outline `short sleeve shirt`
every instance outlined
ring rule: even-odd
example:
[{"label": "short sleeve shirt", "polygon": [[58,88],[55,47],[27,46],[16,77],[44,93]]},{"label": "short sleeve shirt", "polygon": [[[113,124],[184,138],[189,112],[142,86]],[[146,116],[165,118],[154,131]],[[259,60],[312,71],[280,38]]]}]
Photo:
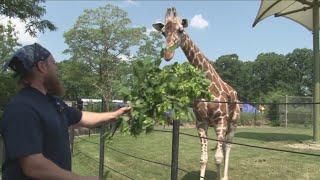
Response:
[{"label": "short sleeve shirt", "polygon": [[8,104],[5,109],[2,120],[0,124],[0,131],[4,141],[6,156],[6,160],[2,167],[3,179],[15,180],[26,179],[31,179],[24,175],[19,163],[19,159],[29,155],[41,153],[47,158],[65,170],[71,170],[71,158],[68,127],[79,122],[82,116],[82,113],[76,109],[68,106],[59,98],[43,94],[39,91],[31,87],[26,87],[19,92]]}]

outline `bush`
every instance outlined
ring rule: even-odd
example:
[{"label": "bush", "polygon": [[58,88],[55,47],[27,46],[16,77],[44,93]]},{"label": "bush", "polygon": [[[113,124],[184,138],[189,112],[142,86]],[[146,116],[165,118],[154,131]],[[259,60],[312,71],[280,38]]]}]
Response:
[{"label": "bush", "polygon": [[266,113],[265,111],[266,116],[270,121],[272,126],[280,126],[280,119],[279,108],[279,104],[276,103],[279,103],[280,98],[284,96],[289,93],[282,90],[275,90],[270,92],[263,98],[265,102],[270,102],[275,103],[270,105],[266,108]]},{"label": "bush", "polygon": [[270,122],[265,116],[265,114],[257,113],[241,113],[240,119],[240,123],[237,125],[244,126],[257,126],[266,125],[270,124]]}]

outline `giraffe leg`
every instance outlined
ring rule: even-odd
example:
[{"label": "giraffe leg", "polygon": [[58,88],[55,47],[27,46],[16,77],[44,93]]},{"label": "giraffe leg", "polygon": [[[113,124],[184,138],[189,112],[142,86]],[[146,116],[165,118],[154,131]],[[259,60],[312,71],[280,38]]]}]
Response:
[{"label": "giraffe leg", "polygon": [[[215,160],[217,168],[217,179],[221,180],[219,179],[221,179],[221,167],[223,160],[224,156],[223,154],[223,150],[222,143],[218,141],[217,144],[217,146],[215,156]],[[224,137],[220,136],[222,137],[218,137],[219,141],[220,140]]]},{"label": "giraffe leg", "polygon": [[206,167],[208,160],[208,140],[204,138],[208,137],[207,136],[207,131],[208,125],[206,123],[200,122],[196,124],[198,125],[197,126],[198,134],[200,138],[201,145],[201,149],[200,166],[200,180],[203,180],[205,176]]},{"label": "giraffe leg", "polygon": [[225,117],[220,119],[215,126],[215,127],[217,138],[219,141],[217,142],[217,146],[215,155],[215,159],[217,168],[217,179],[221,180],[221,167],[223,163],[224,159],[224,151],[223,146],[225,138],[226,130],[226,120],[227,116]]},{"label": "giraffe leg", "polygon": [[[224,170],[224,174],[222,179],[224,180],[228,180],[228,172],[229,160],[231,148],[231,143],[226,143],[225,146],[225,161]],[[231,142],[232,142],[236,128],[236,124],[231,123],[229,126],[228,131],[226,137],[226,141]]]}]

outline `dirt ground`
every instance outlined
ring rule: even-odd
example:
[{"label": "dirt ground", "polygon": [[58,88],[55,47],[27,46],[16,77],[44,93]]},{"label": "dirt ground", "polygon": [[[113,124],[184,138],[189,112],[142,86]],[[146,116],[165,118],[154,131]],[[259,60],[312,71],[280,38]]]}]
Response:
[{"label": "dirt ground", "polygon": [[293,144],[285,145],[292,148],[303,149],[318,150],[320,150],[320,144],[318,143],[301,143],[297,144]]}]

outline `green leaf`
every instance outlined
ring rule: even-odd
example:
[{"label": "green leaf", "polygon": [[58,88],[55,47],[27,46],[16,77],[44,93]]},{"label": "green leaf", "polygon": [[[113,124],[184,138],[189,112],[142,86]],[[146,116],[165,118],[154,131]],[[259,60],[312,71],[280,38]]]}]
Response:
[{"label": "green leaf", "polygon": [[205,83],[209,85],[211,84],[211,81],[208,79],[205,79],[203,80],[204,82]]},{"label": "green leaf", "polygon": [[128,87],[122,87],[118,92],[124,95],[129,95],[130,93],[130,91]]},{"label": "green leaf", "polygon": [[167,49],[167,51],[172,52],[179,47],[179,44],[175,44],[173,45]]},{"label": "green leaf", "polygon": [[160,52],[160,57],[163,58],[164,57],[164,53],[165,49],[163,48]]},{"label": "green leaf", "polygon": [[149,87],[150,88],[147,88],[146,92],[150,93],[154,92],[153,88]]}]

